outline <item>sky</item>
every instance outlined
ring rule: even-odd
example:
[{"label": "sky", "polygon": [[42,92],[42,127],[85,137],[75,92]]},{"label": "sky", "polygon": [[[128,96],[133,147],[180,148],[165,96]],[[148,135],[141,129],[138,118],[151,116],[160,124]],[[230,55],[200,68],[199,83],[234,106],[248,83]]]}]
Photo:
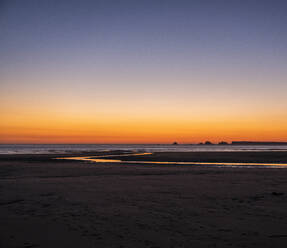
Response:
[{"label": "sky", "polygon": [[0,143],[171,143],[175,141],[182,143],[194,143],[209,140],[213,142],[239,140],[270,141],[287,141],[287,1],[283,0],[200,0],[196,1],[172,0],[133,1],[123,0],[41,0],[0,0]]}]

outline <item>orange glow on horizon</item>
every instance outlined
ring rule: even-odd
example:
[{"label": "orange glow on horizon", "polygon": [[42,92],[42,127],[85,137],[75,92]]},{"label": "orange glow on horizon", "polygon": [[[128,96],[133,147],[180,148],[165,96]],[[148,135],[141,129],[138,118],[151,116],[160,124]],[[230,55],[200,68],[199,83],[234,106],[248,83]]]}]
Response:
[{"label": "orange glow on horizon", "polygon": [[208,140],[214,143],[222,141],[230,142],[237,140],[264,141],[287,141],[287,118],[285,104],[279,101],[263,105],[263,99],[256,101],[252,98],[247,101],[229,95],[224,98],[219,96],[209,95],[202,99],[196,98],[178,98],[172,101],[172,97],[159,94],[150,98],[139,93],[138,100],[132,93],[130,99],[127,95],[102,98],[98,98],[78,96],[73,97],[56,95],[54,100],[49,94],[45,99],[45,95],[38,95],[31,92],[27,95],[12,96],[4,95],[0,100],[0,114],[1,118],[0,127],[0,143],[4,144],[11,143],[116,143],[134,144],[147,143],[165,143],[169,144],[175,141],[179,143],[198,143]]},{"label": "orange glow on horizon", "polygon": [[153,121],[143,118],[134,120],[129,118],[116,120],[110,117],[97,120],[90,118],[47,118],[30,118],[21,121],[19,117],[13,117],[0,124],[0,143],[93,143],[171,143],[176,140],[179,143],[197,143],[207,141],[216,142],[225,141],[230,142],[236,140],[269,141],[287,141],[287,122],[282,122],[261,119],[254,121],[250,119],[240,120],[199,120],[195,121],[189,120],[173,120],[166,118],[158,118]]}]

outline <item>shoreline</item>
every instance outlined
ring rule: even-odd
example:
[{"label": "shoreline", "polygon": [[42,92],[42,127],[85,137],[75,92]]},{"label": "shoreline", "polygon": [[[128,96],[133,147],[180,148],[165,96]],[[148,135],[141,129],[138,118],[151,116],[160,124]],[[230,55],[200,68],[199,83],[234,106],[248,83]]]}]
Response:
[{"label": "shoreline", "polygon": [[50,161],[56,158],[80,157],[99,158],[111,158],[117,160],[122,160],[122,162],[129,161],[147,161],[156,162],[160,161],[169,162],[199,162],[206,163],[204,162],[219,163],[287,163],[287,151],[212,151],[208,151],[176,152],[138,152],[123,150],[116,150],[114,151],[88,152],[57,153],[43,154],[0,154],[0,162],[3,161]]},{"label": "shoreline", "polygon": [[152,165],[174,165],[179,166],[183,165],[190,166],[209,166],[243,168],[252,168],[254,165],[258,168],[263,168],[267,167],[274,168],[287,168],[287,152],[281,152],[277,153],[271,152],[244,152],[239,152],[171,152],[135,153],[127,153],[116,155],[117,154],[109,155],[87,156],[57,157],[60,160],[72,160],[85,162],[98,163],[139,164]]}]

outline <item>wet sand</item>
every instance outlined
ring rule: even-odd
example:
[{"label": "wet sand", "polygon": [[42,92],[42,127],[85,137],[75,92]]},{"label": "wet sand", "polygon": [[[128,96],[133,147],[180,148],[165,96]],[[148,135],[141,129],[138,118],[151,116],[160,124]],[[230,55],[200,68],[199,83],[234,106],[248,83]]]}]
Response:
[{"label": "wet sand", "polygon": [[248,151],[241,151],[239,152],[157,152],[148,154],[144,154],[139,156],[133,156],[133,154],[130,156],[126,154],[118,156],[114,155],[109,155],[106,157],[111,157],[111,159],[120,159],[124,161],[155,161],[178,162],[216,162],[223,163],[221,162],[234,163],[287,163],[287,151],[256,151],[252,152]]},{"label": "wet sand", "polygon": [[[0,247],[134,247],[276,247],[287,247],[287,169],[261,168],[224,168],[205,166],[141,165],[133,164],[89,163],[91,162],[50,159],[62,155],[0,155]],[[214,161],[214,154],[208,153],[200,154],[156,153],[157,159],[172,160],[170,159],[194,160],[196,156]],[[286,153],[268,155],[262,153],[260,162],[286,162]],[[233,159],[243,160],[243,153],[233,154]],[[83,154],[67,154],[64,156],[87,155],[103,155],[104,153]],[[248,153],[250,157],[259,155]],[[230,156],[222,153],[221,157]]]}]

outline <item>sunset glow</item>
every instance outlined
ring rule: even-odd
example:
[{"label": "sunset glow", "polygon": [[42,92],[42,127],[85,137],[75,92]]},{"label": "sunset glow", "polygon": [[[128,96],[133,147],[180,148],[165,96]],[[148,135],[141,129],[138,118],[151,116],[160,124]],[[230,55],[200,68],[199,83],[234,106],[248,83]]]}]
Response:
[{"label": "sunset glow", "polygon": [[[224,4],[228,11],[222,12],[220,6],[183,3],[179,6],[169,1],[164,5],[153,3],[139,4],[134,3],[111,5],[96,1],[78,7],[64,3],[54,4],[11,3],[7,1],[2,8],[0,26],[2,34],[0,51],[2,55],[0,74],[0,143],[171,143],[175,141],[182,143],[196,143],[208,140],[214,142],[240,140],[269,141],[287,141],[287,39],[286,32],[282,33],[286,23],[286,13],[280,4],[270,9],[268,3],[250,5]],[[150,4],[155,6],[148,12]],[[92,13],[87,11],[93,9]]]}]

